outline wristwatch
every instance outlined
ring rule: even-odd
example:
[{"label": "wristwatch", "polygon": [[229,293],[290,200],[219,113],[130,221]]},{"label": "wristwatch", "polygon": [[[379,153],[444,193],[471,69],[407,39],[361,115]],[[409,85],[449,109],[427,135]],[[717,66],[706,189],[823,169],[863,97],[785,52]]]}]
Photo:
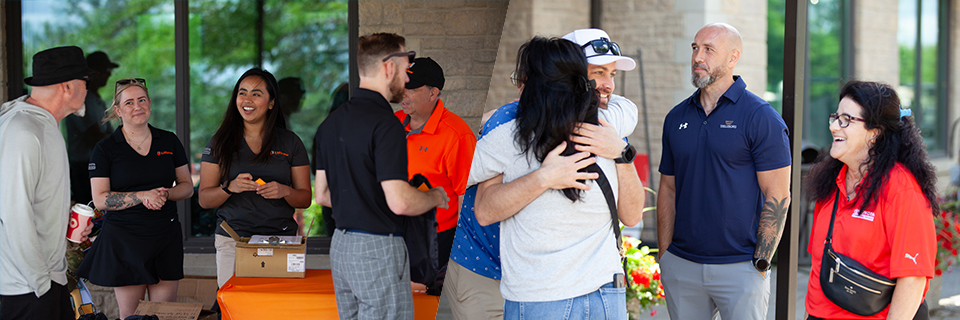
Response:
[{"label": "wristwatch", "polygon": [[221,188],[224,191],[229,195],[231,195],[235,194],[234,192],[230,191],[228,187],[229,187],[229,182],[223,184]]},{"label": "wristwatch", "polygon": [[771,265],[767,259],[761,258],[754,258],[753,257],[752,262],[754,266],[758,271],[763,272],[769,271],[771,269]]},{"label": "wristwatch", "polygon": [[623,149],[619,158],[614,159],[615,163],[621,164],[632,163],[636,156],[636,148],[629,143],[628,142],[624,149]]}]

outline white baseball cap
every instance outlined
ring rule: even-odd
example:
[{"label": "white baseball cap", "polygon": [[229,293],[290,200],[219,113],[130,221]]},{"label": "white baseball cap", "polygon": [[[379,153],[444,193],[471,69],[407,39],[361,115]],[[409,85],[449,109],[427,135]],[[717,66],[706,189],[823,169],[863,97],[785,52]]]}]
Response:
[{"label": "white baseball cap", "polygon": [[[616,62],[615,67],[620,70],[628,71],[632,70],[636,67],[636,63],[633,58],[619,55],[619,48],[615,43],[611,41],[609,35],[601,29],[592,28],[590,29],[579,29],[567,34],[562,38],[577,44],[582,47],[587,58],[587,63],[595,65],[604,65],[612,62]],[[595,49],[596,45],[590,45],[590,44],[597,40],[597,45],[616,48],[617,54],[613,52],[614,50],[608,50],[601,54],[597,53]]]}]

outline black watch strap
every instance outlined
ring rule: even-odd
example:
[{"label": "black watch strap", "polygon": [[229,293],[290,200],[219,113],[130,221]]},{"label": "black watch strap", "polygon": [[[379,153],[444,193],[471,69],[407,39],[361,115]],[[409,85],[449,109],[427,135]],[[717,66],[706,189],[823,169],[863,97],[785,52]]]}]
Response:
[{"label": "black watch strap", "polygon": [[636,156],[636,148],[629,143],[627,143],[621,154],[619,158],[614,159],[615,163],[620,164],[632,163]]},{"label": "black watch strap", "polygon": [[229,187],[229,182],[223,184],[221,188],[224,191],[228,194],[231,195],[235,194],[234,192],[230,191],[228,187]]}]

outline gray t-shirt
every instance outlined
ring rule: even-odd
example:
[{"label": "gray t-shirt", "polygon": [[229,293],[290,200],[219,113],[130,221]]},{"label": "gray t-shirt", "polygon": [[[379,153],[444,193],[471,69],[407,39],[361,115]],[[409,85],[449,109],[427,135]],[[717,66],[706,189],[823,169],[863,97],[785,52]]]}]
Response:
[{"label": "gray t-shirt", "polygon": [[[601,190],[594,181],[588,181],[591,190],[583,192],[582,201],[572,202],[558,190],[547,190],[513,216],[502,221],[501,228],[500,248],[503,274],[501,284],[503,298],[514,301],[553,301],[571,298],[595,291],[601,286],[612,281],[613,274],[622,272],[609,210]],[[541,165],[533,155],[523,155],[514,141],[517,121],[513,120],[494,129],[478,142],[468,182],[470,186],[503,174],[503,182],[508,183],[536,170]],[[600,110],[599,116],[615,127],[620,136],[630,135],[636,123],[636,106],[623,98],[627,102],[611,103],[607,110]],[[619,188],[614,160],[597,157],[597,162],[609,180],[616,196]]]}]

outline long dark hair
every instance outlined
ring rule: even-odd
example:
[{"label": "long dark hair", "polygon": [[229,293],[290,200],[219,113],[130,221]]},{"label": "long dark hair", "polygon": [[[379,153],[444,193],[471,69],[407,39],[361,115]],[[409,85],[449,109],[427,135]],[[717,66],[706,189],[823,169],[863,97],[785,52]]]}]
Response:
[{"label": "long dark hair", "polygon": [[[915,124],[912,116],[900,117],[900,100],[894,89],[886,84],[874,82],[850,81],[840,91],[840,100],[848,97],[862,107],[862,115],[867,129],[880,129],[874,144],[869,150],[869,159],[859,168],[849,168],[853,170],[866,170],[867,174],[863,179],[860,187],[863,201],[859,210],[864,211],[876,204],[876,198],[881,188],[886,182],[889,172],[897,162],[901,163],[914,175],[935,216],[940,213],[940,207],[936,200],[936,176],[935,169],[929,160],[919,129]],[[807,189],[812,200],[820,201],[829,199],[837,191],[836,179],[844,164],[840,161],[831,157],[826,153],[811,169],[807,177]]]},{"label": "long dark hair", "polygon": [[212,138],[212,148],[217,158],[220,169],[220,181],[227,180],[233,158],[238,154],[242,139],[244,139],[244,130],[243,119],[239,112],[236,101],[239,91],[239,85],[246,77],[257,76],[263,79],[266,85],[270,100],[274,102],[274,108],[267,110],[262,143],[260,151],[254,158],[253,162],[267,164],[270,158],[270,152],[275,139],[276,132],[278,128],[286,129],[285,119],[281,114],[281,106],[278,99],[278,86],[276,78],[268,71],[258,68],[251,68],[241,75],[235,86],[220,126]]},{"label": "long dark hair", "polygon": [[[568,141],[566,153],[575,152],[570,138],[578,124],[585,121],[596,122],[599,99],[587,77],[587,64],[585,55],[579,46],[567,40],[558,38],[546,38],[538,36],[523,44],[518,51],[515,73],[524,87],[520,96],[517,118],[518,131],[514,140],[524,154],[532,152],[537,160],[542,162],[550,151],[557,147],[562,141]],[[580,190],[572,188],[562,190],[564,195],[575,202],[580,199]]]}]

